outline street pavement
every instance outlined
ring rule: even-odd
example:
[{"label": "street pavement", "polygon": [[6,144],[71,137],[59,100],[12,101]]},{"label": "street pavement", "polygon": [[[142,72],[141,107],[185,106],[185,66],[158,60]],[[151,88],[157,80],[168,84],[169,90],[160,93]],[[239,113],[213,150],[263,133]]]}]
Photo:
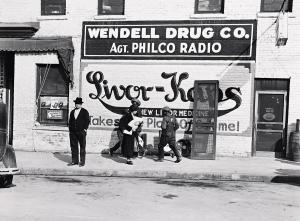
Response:
[{"label": "street pavement", "polygon": [[175,159],[167,156],[163,162],[155,162],[152,156],[147,156],[143,158],[138,158],[133,161],[133,165],[129,165],[125,164],[126,160],[118,155],[111,157],[107,154],[87,154],[86,159],[86,163],[85,167],[71,166],[66,165],[71,162],[71,157],[70,153],[32,152],[20,151],[16,151],[17,162],[21,175],[28,175],[85,176],[116,177],[156,178],[195,180],[223,180],[265,182],[288,183],[300,183],[300,162],[295,162],[286,160],[267,157],[251,157],[247,158],[237,157],[218,157],[214,160],[194,160],[185,158],[179,163],[174,163]]},{"label": "street pavement", "polygon": [[101,221],[118,221],[122,220],[139,221],[180,221],[184,220],[189,221],[279,221],[285,220],[292,221],[299,221],[300,211],[300,197],[299,186],[286,184],[254,182],[195,180],[188,180],[149,178],[66,176],[20,176],[15,177],[13,187],[0,189],[0,213],[1,221]]}]

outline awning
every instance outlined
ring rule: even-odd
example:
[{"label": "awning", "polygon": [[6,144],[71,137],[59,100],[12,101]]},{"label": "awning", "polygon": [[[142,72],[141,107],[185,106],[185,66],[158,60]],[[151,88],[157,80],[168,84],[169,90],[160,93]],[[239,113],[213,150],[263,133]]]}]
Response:
[{"label": "awning", "polygon": [[73,74],[72,70],[73,62],[74,49],[71,37],[60,38],[0,38],[0,51],[7,52],[56,52],[59,60],[70,82],[73,82]]},{"label": "awning", "polygon": [[32,37],[39,29],[39,22],[31,22],[13,23],[9,22],[9,23],[4,22],[0,22],[0,37],[3,38],[19,38],[17,37],[27,38]]}]

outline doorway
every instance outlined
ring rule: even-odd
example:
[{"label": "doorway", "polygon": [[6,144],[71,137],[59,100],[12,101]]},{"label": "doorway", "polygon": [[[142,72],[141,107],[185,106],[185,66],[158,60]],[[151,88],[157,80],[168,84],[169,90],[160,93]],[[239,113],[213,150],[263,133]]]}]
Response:
[{"label": "doorway", "polygon": [[254,155],[259,156],[273,157],[280,158],[285,157],[286,147],[286,135],[287,121],[288,99],[288,88],[289,82],[286,82],[286,80],[278,79],[260,79],[256,81],[257,89],[255,95],[255,112],[254,143],[255,147],[254,151]]}]

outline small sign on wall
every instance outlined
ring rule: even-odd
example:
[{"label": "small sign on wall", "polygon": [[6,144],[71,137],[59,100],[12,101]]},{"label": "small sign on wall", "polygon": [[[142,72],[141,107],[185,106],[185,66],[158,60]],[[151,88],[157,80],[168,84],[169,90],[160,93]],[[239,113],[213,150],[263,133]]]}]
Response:
[{"label": "small sign on wall", "polygon": [[63,110],[47,110],[47,119],[51,119],[54,120],[58,119],[59,120],[63,119]]}]

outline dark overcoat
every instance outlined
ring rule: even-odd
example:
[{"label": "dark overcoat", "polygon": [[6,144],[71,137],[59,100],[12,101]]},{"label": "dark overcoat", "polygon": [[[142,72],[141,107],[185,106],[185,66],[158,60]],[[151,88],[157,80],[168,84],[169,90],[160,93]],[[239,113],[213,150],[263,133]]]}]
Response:
[{"label": "dark overcoat", "polygon": [[[121,147],[121,151],[125,158],[132,158],[134,154],[134,134],[130,135],[123,133],[123,138]],[[130,131],[133,129],[128,125],[133,119],[133,117],[131,113],[127,113],[120,122],[120,126],[119,124],[121,130],[123,131],[125,130]]]},{"label": "dark overcoat", "polygon": [[83,129],[87,130],[89,126],[90,121],[89,114],[87,110],[83,108],[82,107],[77,117],[77,119],[75,119],[74,114],[75,109],[71,111],[70,115],[69,124],[69,131],[75,132],[79,132],[85,130]]}]

